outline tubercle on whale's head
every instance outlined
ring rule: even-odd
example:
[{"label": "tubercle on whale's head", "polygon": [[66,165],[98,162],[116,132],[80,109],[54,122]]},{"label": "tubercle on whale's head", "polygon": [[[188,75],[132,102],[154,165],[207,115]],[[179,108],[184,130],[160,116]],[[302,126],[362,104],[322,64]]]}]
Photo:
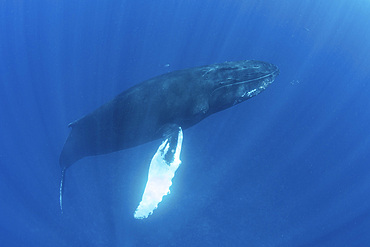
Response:
[{"label": "tubercle on whale's head", "polygon": [[209,102],[210,111],[217,112],[225,109],[242,102],[257,95],[266,89],[274,80],[279,73],[279,70],[277,66],[266,62],[251,60],[243,60],[245,61],[232,62],[217,64],[208,68],[209,70],[207,74],[208,80],[213,81],[213,87],[210,95]]}]

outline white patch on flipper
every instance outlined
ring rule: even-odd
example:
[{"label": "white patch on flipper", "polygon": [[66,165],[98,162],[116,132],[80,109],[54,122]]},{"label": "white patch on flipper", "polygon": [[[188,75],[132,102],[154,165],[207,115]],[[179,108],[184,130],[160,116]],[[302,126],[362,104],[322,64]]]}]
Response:
[{"label": "white patch on flipper", "polygon": [[174,160],[170,163],[166,162],[165,157],[167,152],[174,152],[174,150],[169,150],[169,138],[162,142],[157,151],[153,157],[150,165],[147,183],[141,201],[134,214],[135,219],[141,219],[146,218],[153,213],[153,212],[158,206],[164,196],[170,193],[169,189],[172,184],[172,180],[174,176],[176,171],[181,163],[180,156],[182,144],[183,137],[183,133],[181,128],[179,128],[176,149],[174,155]]}]

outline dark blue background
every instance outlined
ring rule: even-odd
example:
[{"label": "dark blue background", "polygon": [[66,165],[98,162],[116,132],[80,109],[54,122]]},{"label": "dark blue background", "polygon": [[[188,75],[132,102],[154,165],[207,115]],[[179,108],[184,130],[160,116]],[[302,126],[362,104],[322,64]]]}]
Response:
[{"label": "dark blue background", "polygon": [[[351,1],[236,0],[134,1],[67,0],[39,1],[3,0],[0,4],[0,236],[1,246],[370,246],[370,133],[369,129],[370,115],[370,2],[365,0]],[[60,171],[58,157],[69,131],[67,124],[90,112],[122,91],[148,78],[174,70],[214,63],[255,58],[280,66],[281,74],[264,93],[244,103],[212,116],[185,132],[181,164],[170,192],[151,217],[141,221],[133,219],[133,213],[141,198],[150,161],[160,141],[112,154],[82,159],[67,171],[65,183],[64,214],[59,210],[59,189]]]}]

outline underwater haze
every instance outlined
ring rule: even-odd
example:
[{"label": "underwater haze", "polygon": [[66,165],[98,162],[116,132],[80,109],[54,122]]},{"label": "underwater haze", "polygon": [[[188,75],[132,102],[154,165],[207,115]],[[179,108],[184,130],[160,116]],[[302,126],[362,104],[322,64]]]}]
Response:
[{"label": "underwater haze", "polygon": [[[317,1],[313,0],[160,0],[156,1],[138,0],[73,0],[1,0],[0,8],[0,246],[265,246],[370,246],[370,10],[370,0]],[[211,116],[185,131],[180,163],[170,191],[149,218],[140,220],[133,218],[145,187],[150,161],[160,144],[160,140],[118,152],[81,159],[67,170],[64,183],[63,214],[59,207],[59,189],[61,174],[59,155],[70,130],[68,124],[84,116],[130,87],[155,76],[176,70],[205,65],[247,59],[261,60],[279,66],[280,74],[264,92],[254,98]]]}]

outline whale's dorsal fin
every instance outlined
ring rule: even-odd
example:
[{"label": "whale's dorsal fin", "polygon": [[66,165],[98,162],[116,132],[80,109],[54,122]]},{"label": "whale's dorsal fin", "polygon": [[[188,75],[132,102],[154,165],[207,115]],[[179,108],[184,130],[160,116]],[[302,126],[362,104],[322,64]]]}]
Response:
[{"label": "whale's dorsal fin", "polygon": [[70,128],[74,126],[75,124],[76,126],[76,123],[80,120],[76,120],[68,124],[69,129]]}]

